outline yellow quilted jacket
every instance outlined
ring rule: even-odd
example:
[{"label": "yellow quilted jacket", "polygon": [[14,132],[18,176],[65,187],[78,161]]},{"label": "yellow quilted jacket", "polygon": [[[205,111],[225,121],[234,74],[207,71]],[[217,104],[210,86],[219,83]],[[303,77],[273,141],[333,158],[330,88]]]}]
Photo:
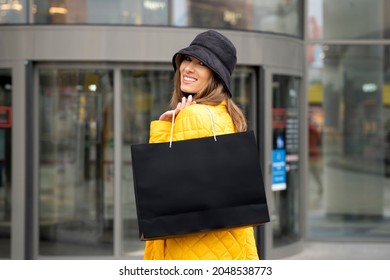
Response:
[{"label": "yellow quilted jacket", "polygon": [[[257,260],[258,256],[254,236],[253,227],[244,227],[235,229],[212,231],[214,232],[189,234],[183,237],[170,238],[150,241],[146,241],[144,256],[144,260],[252,260]],[[195,104],[187,107],[178,114],[175,121],[173,137],[174,141],[211,136],[213,135],[210,116],[204,105]],[[225,134],[234,132],[234,126],[230,116],[227,111],[226,103],[224,102],[217,106],[208,106],[214,117],[215,129],[217,135]],[[164,142],[168,142],[170,137],[171,122],[165,121],[154,121],[151,123],[150,136],[150,143]]]}]

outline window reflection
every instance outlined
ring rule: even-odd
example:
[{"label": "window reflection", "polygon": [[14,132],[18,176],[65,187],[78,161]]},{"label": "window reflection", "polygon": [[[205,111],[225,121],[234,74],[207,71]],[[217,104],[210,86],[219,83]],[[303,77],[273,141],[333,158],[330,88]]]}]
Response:
[{"label": "window reflection", "polygon": [[79,23],[92,23],[115,24],[150,25],[168,25],[168,0],[136,0],[132,1],[120,0],[114,2],[102,0],[80,0],[76,1],[56,0],[44,0],[42,1],[34,1],[34,17],[36,23],[52,23],[56,24]]},{"label": "window reflection", "polygon": [[283,0],[273,1],[253,0],[254,7],[253,8],[253,20],[254,30],[265,31],[277,33],[287,34],[300,37],[303,37],[302,31],[303,29],[303,1],[297,0]]},{"label": "window reflection", "polygon": [[302,37],[302,25],[303,17],[302,0],[277,0],[273,1],[255,0],[142,0],[127,1],[121,0],[113,2],[102,0],[81,0],[77,1],[55,0],[35,0],[33,5],[34,23],[68,24],[73,23],[125,24],[136,25],[157,25],[162,26],[166,25],[211,28],[216,28],[263,31],[279,33]]},{"label": "window reflection", "polygon": [[39,226],[39,254],[44,255],[113,255],[113,193],[114,189],[113,172],[113,72],[108,70],[46,69],[40,69],[39,74],[40,111],[39,124]]},{"label": "window reflection", "polygon": [[7,24],[11,24],[26,23],[27,21],[27,16],[26,1],[28,0],[0,0],[0,24],[4,23]]},{"label": "window reflection", "polygon": [[308,7],[309,33],[309,38],[314,39],[378,39],[390,37],[390,23],[388,13],[390,6],[390,1],[363,1],[359,0],[341,1],[317,0],[308,0]]},{"label": "window reflection", "polygon": [[252,19],[251,14],[253,9],[253,5],[252,1],[235,0],[235,1],[226,0],[222,1],[223,0],[215,1],[202,0],[198,1],[189,1],[189,14],[188,25],[191,26],[201,27],[206,26],[215,28],[248,29],[252,29],[251,23]]},{"label": "window reflection", "polygon": [[236,29],[257,30],[288,34],[297,36],[301,36],[301,26],[299,17],[301,14],[301,1],[296,0],[268,1],[264,1],[254,0],[250,1],[242,0],[219,0],[215,1],[203,0],[198,1],[189,1],[188,9],[189,13],[188,26]]},{"label": "window reflection", "polygon": [[358,237],[363,238],[390,237],[389,225],[390,199],[388,170],[390,161],[390,88],[389,47],[374,45],[310,45],[309,52],[317,48],[322,50],[322,58],[316,58],[315,52],[310,62],[308,78],[309,124],[315,126],[319,135],[311,133],[311,127],[309,126],[309,143],[317,146],[309,163],[309,197],[310,207],[308,229],[310,238]]}]

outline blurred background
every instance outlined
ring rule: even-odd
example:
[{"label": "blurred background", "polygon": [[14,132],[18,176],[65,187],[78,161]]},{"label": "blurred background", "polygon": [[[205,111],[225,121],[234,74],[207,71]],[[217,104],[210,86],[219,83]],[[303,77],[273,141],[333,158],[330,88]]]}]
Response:
[{"label": "blurred background", "polygon": [[147,142],[149,138],[149,123],[167,109],[172,90],[172,54],[189,44],[198,33],[208,29],[216,29],[230,38],[237,47],[238,63],[232,78],[233,97],[246,114],[250,127],[256,134],[272,222],[256,228],[256,239],[262,259],[349,259],[389,259],[390,253],[390,0],[213,0],[0,0],[0,259],[143,259],[144,242],[139,241],[136,206],[134,198],[130,144]]}]

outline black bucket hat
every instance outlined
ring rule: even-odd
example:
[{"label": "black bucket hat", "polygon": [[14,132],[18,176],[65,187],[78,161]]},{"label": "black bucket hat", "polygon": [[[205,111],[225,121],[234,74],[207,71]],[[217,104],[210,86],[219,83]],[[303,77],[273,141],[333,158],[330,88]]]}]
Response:
[{"label": "black bucket hat", "polygon": [[231,81],[231,75],[235,67],[237,60],[235,47],[231,41],[219,32],[212,30],[208,30],[208,31],[198,34],[188,47],[182,49],[173,55],[172,62],[175,72],[178,67],[178,55],[189,55],[194,57],[201,61],[215,73],[219,76],[231,98],[232,94],[230,85]]}]

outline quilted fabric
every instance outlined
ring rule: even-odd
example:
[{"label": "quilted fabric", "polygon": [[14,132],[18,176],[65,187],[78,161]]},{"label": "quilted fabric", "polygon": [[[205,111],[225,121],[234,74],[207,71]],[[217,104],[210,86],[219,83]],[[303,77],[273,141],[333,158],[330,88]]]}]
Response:
[{"label": "quilted fabric", "polygon": [[[221,230],[204,233],[189,234],[183,237],[171,238],[160,240],[146,241],[144,259],[149,260],[230,260],[257,260],[258,256],[252,227],[245,227],[226,230]],[[176,117],[174,128],[173,141],[176,141],[211,136],[213,135],[210,115],[204,105],[195,104],[185,108]],[[225,134],[234,132],[234,126],[230,116],[227,111],[225,102],[217,106],[208,106],[214,117],[215,129],[217,135]],[[164,142],[168,142],[170,137],[171,122],[165,121],[153,121],[151,124],[150,139],[150,143]]]}]

